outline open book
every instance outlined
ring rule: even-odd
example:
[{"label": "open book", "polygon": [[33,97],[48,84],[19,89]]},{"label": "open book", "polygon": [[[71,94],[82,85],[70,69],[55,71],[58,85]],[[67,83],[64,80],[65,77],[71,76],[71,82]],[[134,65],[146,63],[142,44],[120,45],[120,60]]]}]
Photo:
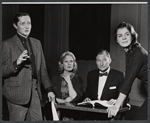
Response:
[{"label": "open book", "polygon": [[79,105],[92,105],[92,107],[101,106],[106,107],[110,107],[114,106],[107,103],[109,101],[103,100],[94,100],[92,101],[83,102],[76,104]]}]

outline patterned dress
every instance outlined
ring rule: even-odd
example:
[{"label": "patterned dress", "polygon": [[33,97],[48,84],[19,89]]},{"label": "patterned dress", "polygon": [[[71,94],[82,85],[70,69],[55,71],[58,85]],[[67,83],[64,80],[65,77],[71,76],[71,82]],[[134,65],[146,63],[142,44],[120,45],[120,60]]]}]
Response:
[{"label": "patterned dress", "polygon": [[65,80],[64,77],[61,84],[61,95],[62,99],[67,99],[65,98],[69,97],[69,93],[68,84]]}]

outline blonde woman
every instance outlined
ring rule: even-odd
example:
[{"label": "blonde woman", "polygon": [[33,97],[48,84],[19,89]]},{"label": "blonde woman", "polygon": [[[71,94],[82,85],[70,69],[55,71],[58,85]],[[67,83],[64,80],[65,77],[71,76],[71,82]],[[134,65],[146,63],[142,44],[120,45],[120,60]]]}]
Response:
[{"label": "blonde woman", "polygon": [[[81,99],[82,95],[82,81],[81,77],[76,74],[77,70],[77,66],[76,59],[73,53],[68,51],[65,51],[61,56],[58,62],[58,74],[52,76],[51,81],[53,86],[54,92],[56,96],[56,102],[59,103],[67,103],[69,102],[76,103]],[[61,111],[61,116],[66,114],[70,115],[74,112],[70,113],[66,113],[65,111]]]}]

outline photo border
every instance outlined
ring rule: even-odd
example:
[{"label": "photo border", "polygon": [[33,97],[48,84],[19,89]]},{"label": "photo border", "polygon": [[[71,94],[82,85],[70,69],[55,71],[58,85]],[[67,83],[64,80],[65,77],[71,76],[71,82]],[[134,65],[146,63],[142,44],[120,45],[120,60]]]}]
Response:
[{"label": "photo border", "polygon": [[[55,2],[63,2],[61,3],[68,2],[73,2],[77,3],[84,2],[113,2],[110,0],[106,0],[108,1],[104,0],[44,0],[46,1],[42,0],[20,0],[22,1],[18,0],[13,0],[13,2],[46,2],[50,3]],[[138,122],[141,123],[148,123],[150,120],[149,121],[150,117],[150,110],[148,105],[148,120],[146,121],[139,120],[137,121],[125,121],[127,120],[123,121],[95,121],[98,122],[113,122],[124,123],[122,122],[129,123],[127,122],[131,123],[133,122],[134,123]],[[0,46],[2,46],[2,2],[11,2],[11,0],[1,0],[1,4],[0,8],[1,12],[0,21],[1,19],[0,28],[0,38],[1,36]],[[149,33],[150,29],[149,26],[150,28],[149,21],[150,23],[149,17],[150,19],[149,10],[149,6],[148,7],[148,52],[150,51],[149,46],[150,46],[150,42],[149,40],[150,38]],[[129,0],[126,2],[147,2],[149,4],[149,1],[147,0],[142,1],[138,0],[134,1],[136,0]],[[72,121],[75,123],[84,122],[88,123],[92,123],[94,121]],[[0,104],[1,115],[2,117],[2,101]],[[118,1],[113,1],[116,2],[124,2],[124,0],[116,0]],[[148,74],[148,83],[149,83],[150,78],[150,74]],[[150,96],[149,96],[148,97],[148,104],[149,104],[150,104]],[[0,73],[1,79],[1,84],[2,82],[2,73],[1,71]],[[149,90],[150,88],[149,84],[148,87],[148,96],[149,94],[150,92]],[[0,121],[1,122],[6,122],[8,121],[3,121],[1,116]],[[149,66],[150,57],[148,57],[148,64]],[[2,62],[2,58],[1,60],[2,57],[0,57],[0,62]],[[2,100],[2,95],[1,93],[0,100]],[[43,121],[46,122],[55,122],[53,121]],[[0,86],[0,90],[2,90],[2,86]],[[2,72],[2,63],[1,65],[1,70]],[[2,56],[1,52],[0,51],[0,56]],[[150,68],[148,68],[148,71],[150,71]],[[65,122],[63,121],[58,121],[61,122]],[[10,120],[9,122],[11,122]],[[41,122],[43,122],[42,120]]]}]

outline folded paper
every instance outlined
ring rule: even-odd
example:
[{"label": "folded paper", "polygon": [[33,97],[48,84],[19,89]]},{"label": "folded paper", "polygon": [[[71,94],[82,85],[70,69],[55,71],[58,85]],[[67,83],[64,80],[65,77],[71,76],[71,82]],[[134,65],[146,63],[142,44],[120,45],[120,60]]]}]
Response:
[{"label": "folded paper", "polygon": [[52,112],[53,120],[54,121],[59,121],[59,119],[56,109],[54,102],[53,100],[51,103]]}]

